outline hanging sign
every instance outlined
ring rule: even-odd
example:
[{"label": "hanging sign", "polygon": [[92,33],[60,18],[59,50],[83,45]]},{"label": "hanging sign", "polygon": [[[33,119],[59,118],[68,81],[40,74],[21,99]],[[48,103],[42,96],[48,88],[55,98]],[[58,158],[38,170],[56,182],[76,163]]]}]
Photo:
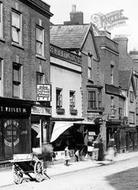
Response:
[{"label": "hanging sign", "polygon": [[39,84],[41,85],[37,85],[37,101],[49,101],[47,102],[51,101],[51,85],[49,84]]}]

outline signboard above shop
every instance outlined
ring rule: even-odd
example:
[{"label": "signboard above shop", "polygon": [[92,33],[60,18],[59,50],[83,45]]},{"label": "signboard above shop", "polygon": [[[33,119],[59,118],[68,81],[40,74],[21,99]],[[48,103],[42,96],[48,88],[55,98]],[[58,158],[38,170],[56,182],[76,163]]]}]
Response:
[{"label": "signboard above shop", "polygon": [[51,85],[49,84],[39,84],[41,85],[37,85],[37,101],[50,102],[51,100]]}]

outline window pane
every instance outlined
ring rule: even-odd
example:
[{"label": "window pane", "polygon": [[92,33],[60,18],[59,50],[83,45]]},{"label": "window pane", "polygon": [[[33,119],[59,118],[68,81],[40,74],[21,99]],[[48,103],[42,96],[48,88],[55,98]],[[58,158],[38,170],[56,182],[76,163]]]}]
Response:
[{"label": "window pane", "polygon": [[19,82],[20,81],[19,76],[19,71],[18,70],[14,70],[14,81],[18,81]]},{"label": "window pane", "polygon": [[88,109],[96,109],[96,92],[94,91],[89,91],[88,94]]},{"label": "window pane", "polygon": [[42,43],[38,42],[36,42],[36,50],[37,54],[43,55],[42,54]]},{"label": "window pane", "polygon": [[17,85],[13,84],[13,96],[16,97],[20,97],[20,85]]},{"label": "window pane", "polygon": [[70,91],[70,107],[73,107],[71,108],[75,107],[75,92]]},{"label": "window pane", "polygon": [[2,77],[2,61],[0,59],[0,81]]},{"label": "window pane", "polygon": [[20,15],[14,12],[12,12],[12,26],[14,26],[18,28],[20,28]]},{"label": "window pane", "polygon": [[42,73],[37,73],[37,84],[43,84],[44,82],[44,74]]},{"label": "window pane", "polygon": [[40,41],[38,42],[43,42],[43,30],[38,28],[36,28],[36,40]]},{"label": "window pane", "polygon": [[56,107],[57,107],[61,108],[62,106],[62,91],[58,89],[56,91]]},{"label": "window pane", "polygon": [[12,27],[12,40],[15,42],[19,43],[19,31],[17,31],[17,28]]}]

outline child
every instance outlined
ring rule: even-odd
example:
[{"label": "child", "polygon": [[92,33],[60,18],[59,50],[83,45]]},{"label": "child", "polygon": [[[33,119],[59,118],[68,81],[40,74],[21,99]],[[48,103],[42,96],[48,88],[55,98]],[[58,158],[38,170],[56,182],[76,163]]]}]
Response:
[{"label": "child", "polygon": [[65,148],[65,165],[68,166],[69,166],[69,160],[70,158],[68,146]]}]

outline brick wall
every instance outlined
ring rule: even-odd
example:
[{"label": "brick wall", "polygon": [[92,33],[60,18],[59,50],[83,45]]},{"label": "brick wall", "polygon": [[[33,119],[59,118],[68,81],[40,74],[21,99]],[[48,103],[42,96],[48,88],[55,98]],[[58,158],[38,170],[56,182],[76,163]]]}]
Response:
[{"label": "brick wall", "polygon": [[[36,96],[36,71],[38,71],[38,66],[41,61],[43,70],[42,69],[46,76],[46,82],[49,82],[49,65],[50,61],[49,44],[50,35],[49,28],[49,18],[45,16],[36,10],[30,7],[18,0],[13,0],[11,1],[7,0],[3,0],[4,11],[3,15],[4,21],[4,39],[0,41],[0,56],[4,61],[4,96],[7,97],[12,97],[12,64],[15,60],[16,59],[16,55],[19,56],[20,62],[22,64],[23,68],[23,97],[24,99],[28,99],[35,100]],[[12,8],[16,9],[16,6],[15,1],[16,3],[17,1],[19,13],[20,11],[22,15],[22,26],[23,42],[22,47],[19,47],[12,45],[11,32],[11,12]],[[36,24],[40,23],[39,22],[39,19],[43,20],[42,21],[42,25],[45,30],[44,37],[45,35],[45,54],[44,59],[37,58],[35,52],[35,30]]]}]

